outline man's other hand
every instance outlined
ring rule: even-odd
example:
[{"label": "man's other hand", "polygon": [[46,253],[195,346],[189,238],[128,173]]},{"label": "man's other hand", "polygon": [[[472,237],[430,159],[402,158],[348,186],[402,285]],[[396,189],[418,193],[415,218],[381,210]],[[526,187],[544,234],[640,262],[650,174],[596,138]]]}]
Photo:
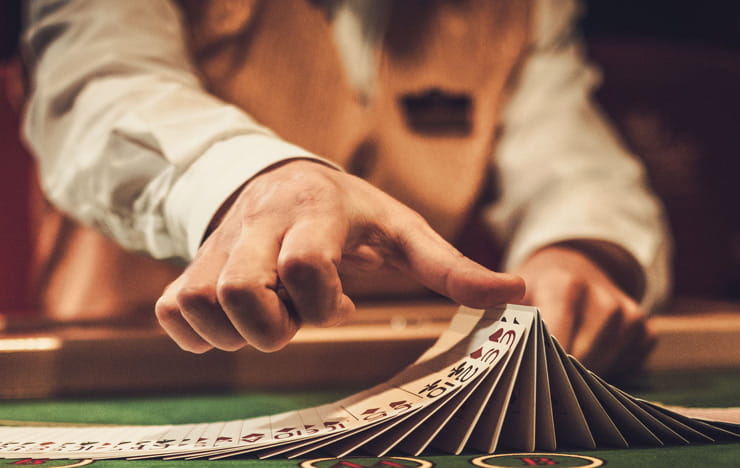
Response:
[{"label": "man's other hand", "polygon": [[550,333],[554,335],[567,351],[581,361],[587,368],[604,375],[613,376],[625,373],[637,367],[648,353],[656,341],[647,326],[645,314],[635,300],[625,293],[600,266],[589,257],[577,249],[556,245],[544,248],[532,255],[516,272],[524,277],[527,289],[524,301],[539,308]]}]

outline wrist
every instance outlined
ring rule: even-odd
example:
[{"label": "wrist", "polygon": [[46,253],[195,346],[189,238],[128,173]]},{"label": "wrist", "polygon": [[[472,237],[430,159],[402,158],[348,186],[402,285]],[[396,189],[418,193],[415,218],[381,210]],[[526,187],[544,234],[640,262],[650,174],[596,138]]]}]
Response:
[{"label": "wrist", "polygon": [[575,239],[555,244],[555,246],[571,250],[581,254],[598,267],[625,293],[639,303],[645,291],[646,282],[643,270],[635,258],[620,246],[611,242],[593,239]]}]

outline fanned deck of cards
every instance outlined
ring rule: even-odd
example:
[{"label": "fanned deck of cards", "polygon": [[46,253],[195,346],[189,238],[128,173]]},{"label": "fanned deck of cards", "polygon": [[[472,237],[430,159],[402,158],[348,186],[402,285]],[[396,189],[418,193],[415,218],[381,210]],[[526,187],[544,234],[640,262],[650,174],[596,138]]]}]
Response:
[{"label": "fanned deck of cards", "polygon": [[384,383],[331,404],[269,416],[223,422],[158,426],[0,426],[0,457],[87,458],[100,459],[117,458],[214,459],[250,454],[259,457],[300,457],[319,452],[332,455],[369,454],[380,457],[391,451],[416,455],[431,449],[457,454],[465,450],[480,452],[642,447],[740,440],[740,424],[695,419],[634,397],[605,382],[566,353],[547,330],[536,308],[509,305],[486,312],[462,307],[434,345],[403,371]]}]

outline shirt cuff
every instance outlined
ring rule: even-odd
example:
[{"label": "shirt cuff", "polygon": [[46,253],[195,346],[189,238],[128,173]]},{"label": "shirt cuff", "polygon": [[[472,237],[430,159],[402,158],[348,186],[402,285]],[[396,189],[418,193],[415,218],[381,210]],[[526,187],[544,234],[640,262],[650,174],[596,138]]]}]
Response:
[{"label": "shirt cuff", "polygon": [[168,227],[172,241],[178,245],[178,254],[186,260],[192,260],[199,248],[211,220],[223,203],[246,182],[262,171],[280,162],[295,159],[311,159],[339,170],[343,170],[334,163],[311,153],[304,149],[269,135],[259,134],[237,136],[214,144],[181,175],[173,186],[165,202],[165,210]]}]

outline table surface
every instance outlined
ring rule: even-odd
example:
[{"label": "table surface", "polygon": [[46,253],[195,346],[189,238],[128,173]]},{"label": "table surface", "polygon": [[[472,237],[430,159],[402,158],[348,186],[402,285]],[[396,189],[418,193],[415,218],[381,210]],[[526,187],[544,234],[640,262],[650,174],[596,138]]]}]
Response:
[{"label": "table surface", "polygon": [[[57,422],[132,424],[155,424],[192,423],[244,418],[302,408],[336,400],[359,389],[337,388],[333,389],[273,392],[223,393],[196,393],[184,395],[146,395],[121,397],[20,400],[0,402],[0,419]],[[740,369],[735,370],[676,372],[656,372],[621,386],[631,393],[650,400],[672,405],[717,407],[740,406]],[[661,448],[570,452],[602,459],[611,467],[667,466],[676,467],[717,466],[740,466],[740,443],[719,444]],[[129,461],[119,460],[97,461],[92,466],[101,468],[184,467],[231,466],[288,467],[300,466],[301,460],[270,460],[260,461],[241,458],[215,462],[206,460],[188,461]],[[434,455],[418,457],[440,467],[455,467],[472,466],[471,460],[482,454],[466,453],[460,456]],[[336,460],[320,466],[345,467],[357,466],[382,467],[394,466],[375,459],[346,459],[353,464],[342,464]],[[10,466],[23,460],[0,460],[0,468]],[[527,461],[518,456],[515,464],[498,466],[528,466]],[[416,466],[410,462],[396,459],[397,466]],[[502,463],[491,460],[490,465]],[[563,464],[559,466],[579,466]]]},{"label": "table surface", "polygon": [[[3,371],[0,398],[57,397],[72,395],[126,393],[220,390],[245,391],[328,388],[334,385],[369,387],[392,376],[426,350],[446,328],[458,306],[444,301],[402,301],[359,304],[356,314],[339,328],[303,328],[291,343],[280,352],[264,354],[248,347],[233,353],[214,351],[201,355],[183,352],[154,324],[52,322],[44,323],[3,320],[0,312],[0,367]],[[740,369],[740,303],[682,299],[673,303],[668,314],[653,316],[648,323],[659,340],[646,363],[648,371],[695,370],[710,368]]]}]

